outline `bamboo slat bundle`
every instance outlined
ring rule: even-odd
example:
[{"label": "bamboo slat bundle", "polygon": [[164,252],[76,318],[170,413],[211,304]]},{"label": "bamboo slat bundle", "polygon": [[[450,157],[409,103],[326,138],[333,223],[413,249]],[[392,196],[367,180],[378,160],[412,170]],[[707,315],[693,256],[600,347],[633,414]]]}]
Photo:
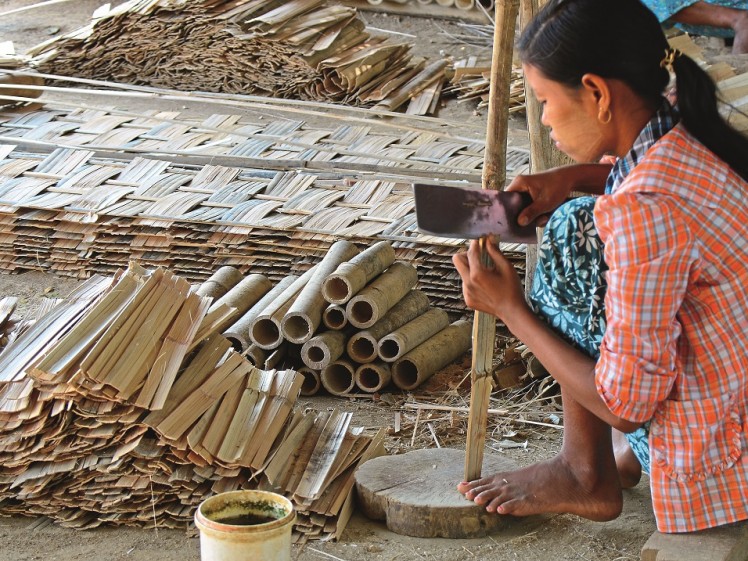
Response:
[{"label": "bamboo slat bundle", "polygon": [[[170,286],[178,292],[185,283],[164,270],[148,271],[134,265],[112,279],[93,279],[41,318],[31,336],[47,342],[25,361],[35,367],[14,377],[16,383],[24,383],[29,397],[21,407],[0,409],[0,510],[6,513],[45,515],[73,528],[91,528],[105,523],[178,527],[190,522],[198,504],[213,493],[242,488],[270,487],[294,500],[300,518],[295,530],[296,541],[340,535],[350,515],[351,474],[362,461],[383,453],[381,433],[371,438],[350,427],[350,415],[292,411],[305,376],[291,370],[262,370],[252,367],[221,335],[212,335],[179,365],[178,372],[160,400],[155,397],[138,402],[151,380],[146,368],[139,368],[142,386],[115,375],[103,383],[84,367],[112,353],[107,344],[117,340],[111,329],[133,336],[126,319],[136,316],[149,323],[143,312],[160,310],[158,301],[169,300],[175,308],[192,297],[206,305],[192,309],[192,326],[199,324],[210,300],[190,291],[186,297],[164,296]],[[97,295],[83,313],[69,319],[65,335],[59,338],[59,319],[93,291]],[[145,330],[157,341],[164,330],[185,349],[188,336],[180,329]],[[18,349],[31,353],[26,334],[0,356],[0,360],[19,356]],[[122,395],[122,387],[141,387],[140,394]],[[151,372],[159,363],[159,357],[143,351],[151,363]],[[171,315],[172,326],[179,326],[179,312]],[[143,345],[125,344],[132,352]]]},{"label": "bamboo slat bundle", "polygon": [[[112,10],[89,25],[58,40],[49,41],[31,50],[36,57],[31,63],[42,71],[93,79],[113,79],[118,82],[150,85],[181,90],[266,95],[277,97],[362,104],[370,92],[389,86],[403,76],[411,75],[418,64],[409,53],[411,45],[367,32],[355,9],[318,0],[294,0],[283,3],[272,0],[239,3],[229,0],[168,0],[147,3],[133,0]],[[398,108],[424,89],[424,84],[443,82],[447,61],[438,61],[435,66],[416,71],[410,80],[395,87],[382,102],[391,111]],[[159,57],[148,56],[158,51]]]}]

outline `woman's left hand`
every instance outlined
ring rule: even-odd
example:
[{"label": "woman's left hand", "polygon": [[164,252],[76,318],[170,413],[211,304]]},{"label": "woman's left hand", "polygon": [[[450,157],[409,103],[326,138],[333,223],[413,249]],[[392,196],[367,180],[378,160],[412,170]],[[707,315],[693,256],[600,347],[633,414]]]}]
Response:
[{"label": "woman's left hand", "polygon": [[527,308],[523,290],[519,277],[513,265],[491,241],[487,240],[485,244],[489,256],[493,262],[493,267],[484,266],[481,262],[480,242],[474,239],[470,244],[468,251],[453,255],[453,262],[462,279],[463,285],[463,296],[466,304],[469,308],[492,314],[506,323],[506,318],[519,311]]}]

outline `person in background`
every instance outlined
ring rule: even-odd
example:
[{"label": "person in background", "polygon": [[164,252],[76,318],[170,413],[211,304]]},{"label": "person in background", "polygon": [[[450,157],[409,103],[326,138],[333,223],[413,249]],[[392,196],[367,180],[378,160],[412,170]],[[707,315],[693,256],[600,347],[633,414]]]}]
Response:
[{"label": "person in background", "polygon": [[690,34],[722,37],[732,41],[733,54],[739,54],[748,53],[748,0],[713,0],[705,1],[683,0],[644,0],[644,4],[652,10],[660,21],[665,24],[672,24]]},{"label": "person in background", "polygon": [[[636,485],[643,470],[648,473],[657,528],[663,532],[689,532],[748,519],[748,287],[748,140],[719,115],[714,81],[693,60],[670,47],[656,16],[638,0],[549,0],[518,40],[525,77],[543,107],[542,120],[556,146],[580,163],[514,179],[508,190],[529,192],[533,201],[518,218],[522,225],[553,212],[546,224],[529,304],[514,267],[492,243],[485,244],[494,266],[482,266],[478,241],[452,258],[463,284],[466,306],[497,316],[529,349],[560,384],[564,415],[564,442],[558,455],[543,463],[458,484],[458,491],[490,512],[502,514],[572,513],[593,520],[609,520],[621,514],[624,488]],[[678,108],[673,107],[663,94],[673,73],[678,91]],[[567,199],[572,191],[585,191],[596,196]],[[598,163],[604,155],[615,156],[614,165]]]}]

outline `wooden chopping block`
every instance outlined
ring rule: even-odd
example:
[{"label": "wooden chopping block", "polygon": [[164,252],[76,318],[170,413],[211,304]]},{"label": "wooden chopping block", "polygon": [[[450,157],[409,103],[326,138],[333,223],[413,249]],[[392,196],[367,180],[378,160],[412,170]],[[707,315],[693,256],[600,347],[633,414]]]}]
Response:
[{"label": "wooden chopping block", "polygon": [[[464,451],[455,449],[439,448],[417,450],[393,456],[383,456],[369,460],[358,469],[355,475],[358,507],[368,518],[385,521],[388,529],[398,534],[416,537],[477,538],[515,526],[519,518],[487,512],[484,507],[469,501],[456,490],[457,484],[463,480]],[[518,469],[516,465],[504,456],[493,454],[485,454],[482,473],[487,474]]]}]

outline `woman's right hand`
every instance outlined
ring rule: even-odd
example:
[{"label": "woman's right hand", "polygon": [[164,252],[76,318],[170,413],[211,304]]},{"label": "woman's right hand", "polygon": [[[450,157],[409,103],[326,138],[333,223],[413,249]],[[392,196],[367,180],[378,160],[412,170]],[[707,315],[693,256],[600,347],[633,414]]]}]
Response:
[{"label": "woman's right hand", "polygon": [[519,175],[514,178],[506,190],[511,191],[528,192],[532,198],[532,203],[523,210],[518,217],[518,222],[522,226],[535,222],[536,226],[545,226],[552,212],[566,200],[573,188],[572,183],[563,171],[563,168],[556,168],[535,174]]}]

